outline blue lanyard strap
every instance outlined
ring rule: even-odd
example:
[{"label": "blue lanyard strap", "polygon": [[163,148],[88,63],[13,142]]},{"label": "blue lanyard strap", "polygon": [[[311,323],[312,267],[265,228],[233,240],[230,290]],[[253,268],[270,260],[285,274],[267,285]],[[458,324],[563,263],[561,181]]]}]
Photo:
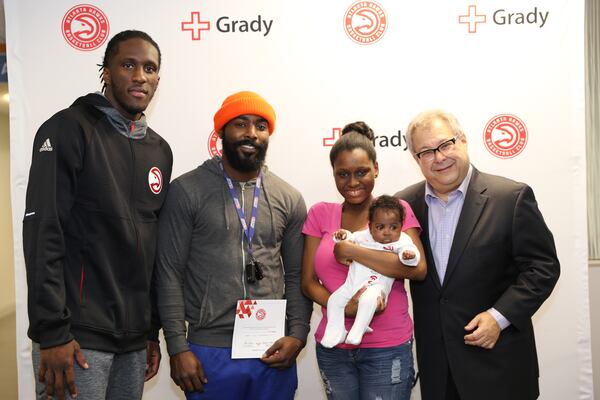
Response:
[{"label": "blue lanyard strap", "polygon": [[262,171],[258,175],[254,192],[251,216],[249,227],[246,222],[245,215],[236,191],[234,187],[232,179],[229,177],[221,162],[220,165],[222,172],[235,206],[242,227],[247,241],[249,254],[252,255],[252,239],[255,233],[255,229],[258,206],[258,202],[260,195],[260,190],[263,176]]}]

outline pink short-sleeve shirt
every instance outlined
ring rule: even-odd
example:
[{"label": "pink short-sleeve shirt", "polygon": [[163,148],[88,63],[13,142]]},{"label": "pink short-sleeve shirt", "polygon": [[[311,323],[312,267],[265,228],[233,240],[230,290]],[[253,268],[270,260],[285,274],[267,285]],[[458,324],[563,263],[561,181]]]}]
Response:
[{"label": "pink short-sleeve shirt", "polygon": [[[334,244],[332,234],[341,227],[342,204],[321,202],[312,206],[303,227],[303,233],[321,239],[315,255],[315,273],[323,285],[329,292],[333,292],[344,283],[348,272],[348,267],[337,262],[333,252]],[[412,337],[413,324],[408,311],[408,303],[407,294],[404,287],[404,280],[399,279],[394,282],[388,300],[386,308],[382,313],[375,315],[370,325],[374,332],[364,334],[362,341],[359,345],[350,345],[343,343],[337,346],[341,348],[380,348],[394,346],[404,343]],[[400,200],[405,212],[405,220],[403,226],[403,231],[413,228],[420,230],[420,226],[411,208],[404,200]],[[316,341],[321,341],[327,323],[326,310],[323,306],[323,315],[315,334]],[[346,318],[345,322],[348,332],[353,324],[353,318]]]}]

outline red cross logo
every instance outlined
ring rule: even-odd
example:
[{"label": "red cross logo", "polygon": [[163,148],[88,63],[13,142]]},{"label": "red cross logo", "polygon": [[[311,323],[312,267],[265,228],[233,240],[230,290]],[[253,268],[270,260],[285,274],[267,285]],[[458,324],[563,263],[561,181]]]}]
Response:
[{"label": "red cross logo", "polygon": [[325,137],[322,139],[324,148],[325,147],[331,147],[341,136],[341,128],[334,128],[333,127],[331,136]]},{"label": "red cross logo", "polygon": [[469,24],[469,33],[477,33],[477,23],[486,23],[486,15],[484,14],[479,15],[476,11],[476,5],[469,5],[468,14],[459,16],[459,23],[464,24]]},{"label": "red cross logo", "polygon": [[192,31],[192,40],[197,40],[197,41],[201,40],[201,31],[206,30],[210,30],[210,21],[200,21],[200,11],[191,12],[191,21],[187,22],[181,22],[181,31]]}]

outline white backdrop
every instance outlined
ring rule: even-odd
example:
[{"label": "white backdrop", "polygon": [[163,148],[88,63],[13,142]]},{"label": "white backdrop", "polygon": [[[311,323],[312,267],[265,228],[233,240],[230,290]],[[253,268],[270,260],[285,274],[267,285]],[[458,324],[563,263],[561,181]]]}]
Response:
[{"label": "white backdrop", "polygon": [[[561,0],[538,2],[527,0],[434,1],[406,2],[378,0],[379,9],[368,0],[351,9],[353,1],[323,1],[283,2],[273,0],[187,1],[134,0],[130,1],[94,1],[92,5],[106,14],[107,26],[83,12],[68,25],[83,41],[100,27],[108,28],[107,37],[127,28],[147,31],[160,45],[163,56],[159,89],[147,113],[151,126],[170,142],[175,156],[174,178],[209,158],[208,142],[214,113],[227,95],[240,90],[253,90],[263,95],[274,107],[278,115],[277,129],[271,139],[268,161],[270,168],[301,190],[309,206],[320,200],[338,200],[328,161],[328,138],[348,121],[365,120],[378,133],[380,172],[375,193],[392,193],[422,178],[398,135],[419,110],[442,107],[456,114],[467,133],[472,161],[479,169],[529,183],[535,190],[541,210],[555,236],[563,271],[555,291],[534,318],[540,363],[541,399],[592,399],[592,380],[587,275],[583,66],[583,1]],[[83,52],[67,42],[63,20],[68,11],[81,3],[71,0],[4,0],[11,102],[11,170],[17,301],[17,331],[20,399],[33,398],[33,379],[27,338],[26,285],[22,253],[21,226],[33,135],[41,123],[80,95],[100,89],[96,64],[101,62],[106,44]],[[492,130],[492,141],[501,146],[503,137],[520,137],[525,143],[520,153],[508,158],[498,158],[487,149],[483,138],[487,122],[499,115],[516,115],[527,131],[503,123]],[[324,399],[314,356],[312,335],[299,363],[300,384],[297,399]],[[145,399],[175,398],[180,391],[170,383],[167,358],[165,354],[159,377],[147,385]],[[194,14],[199,13],[201,32],[186,29]],[[359,44],[350,38],[362,35],[368,44]],[[346,15],[354,32],[346,34]],[[232,20],[248,22],[236,22],[236,32],[231,32]]]}]

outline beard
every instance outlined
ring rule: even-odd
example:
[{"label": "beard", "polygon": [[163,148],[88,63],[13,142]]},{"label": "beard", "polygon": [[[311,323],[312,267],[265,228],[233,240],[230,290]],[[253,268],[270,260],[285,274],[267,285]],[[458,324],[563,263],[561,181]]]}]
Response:
[{"label": "beard", "polygon": [[[251,172],[260,170],[264,163],[268,146],[268,141],[262,144],[249,140],[243,140],[233,143],[228,141],[225,134],[223,134],[222,141],[222,150],[227,160],[234,169],[241,172]],[[239,150],[239,148],[244,145],[252,145],[257,151],[252,154],[247,154]]]}]

